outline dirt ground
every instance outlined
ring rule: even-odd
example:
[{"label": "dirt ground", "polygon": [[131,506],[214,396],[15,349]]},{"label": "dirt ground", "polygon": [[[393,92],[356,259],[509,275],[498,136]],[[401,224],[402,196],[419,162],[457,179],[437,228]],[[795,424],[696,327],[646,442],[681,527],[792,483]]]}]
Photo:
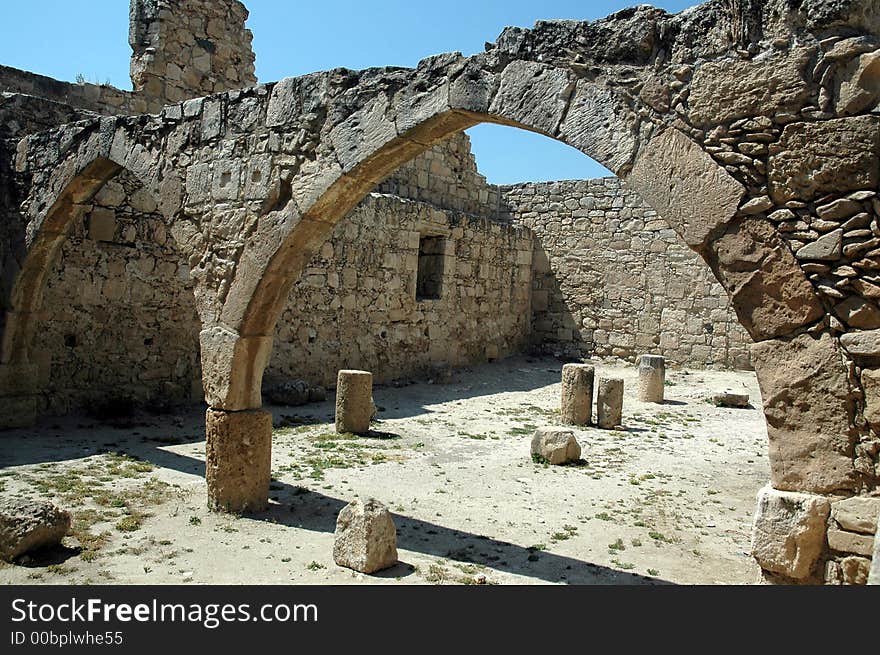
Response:
[{"label": "dirt ground", "polygon": [[[333,400],[301,407],[271,407],[275,422],[271,508],[256,516],[238,517],[208,513],[205,502],[203,409],[197,406],[173,415],[143,415],[110,424],[81,417],[45,421],[39,428],[0,433],[0,493],[44,497],[73,512],[74,525],[62,548],[0,566],[0,583],[270,584],[274,583],[501,584],[751,584],[759,569],[747,552],[756,491],[768,480],[767,440],[756,380],[751,372],[667,370],[666,404],[642,404],[635,399],[636,368],[627,364],[596,362],[596,375],[625,378],[624,430],[576,429],[585,463],[561,467],[532,462],[530,440],[536,427],[554,424],[558,415],[561,362],[551,358],[518,357],[455,373],[451,383],[375,387],[379,418],[370,437],[334,434]],[[334,565],[332,554],[333,532],[338,511],[357,496],[378,498],[392,509],[398,533],[399,565],[376,576],[365,576]],[[753,407],[743,409],[720,408],[708,403],[706,394],[724,389],[749,392]]]}]

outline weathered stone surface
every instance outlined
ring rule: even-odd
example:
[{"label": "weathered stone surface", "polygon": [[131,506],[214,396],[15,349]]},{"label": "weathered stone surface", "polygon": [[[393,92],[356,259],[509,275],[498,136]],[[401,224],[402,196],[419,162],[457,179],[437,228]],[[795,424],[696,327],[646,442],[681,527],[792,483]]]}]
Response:
[{"label": "weathered stone surface", "polygon": [[875,304],[859,296],[852,296],[835,305],[834,313],[847,325],[852,328],[869,330],[877,328],[880,328],[880,311]]},{"label": "weathered stone surface", "polygon": [[256,408],[261,406],[261,390],[262,374],[271,353],[272,337],[252,337],[244,338],[220,325],[203,330],[200,335],[202,374],[204,385],[205,399],[210,407],[232,411]]},{"label": "weathered stone surface", "polygon": [[539,457],[554,465],[559,465],[577,461],[581,456],[581,448],[576,439],[573,431],[565,428],[554,428],[550,427],[537,429],[531,441],[531,455]]},{"label": "weathered stone surface", "polygon": [[867,584],[872,585],[880,585],[880,537],[876,536],[880,533],[880,516],[878,516],[878,528],[875,534],[871,566],[868,579]]},{"label": "weathered stone surface", "polygon": [[778,152],[768,159],[768,179],[772,198],[778,203],[794,200],[810,201],[822,194],[832,192],[837,193],[861,189],[876,189],[880,175],[880,118],[872,115],[830,120],[818,123],[793,123],[786,126],[778,144]]},{"label": "weathered stone surface", "polygon": [[825,540],[825,523],[831,508],[828,500],[820,496],[782,491],[766,486],[758,492],[752,535],[752,554],[763,569],[795,579],[806,579],[813,573],[823,549]]},{"label": "weathered stone surface", "polygon": [[665,385],[665,358],[658,355],[642,355],[639,360],[638,375],[638,398],[641,402],[662,403],[664,399]]},{"label": "weathered stone surface", "polygon": [[709,397],[710,402],[715,405],[723,407],[744,408],[749,407],[749,395],[744,393],[738,393],[727,391],[712,393]]},{"label": "weathered stone surface", "polygon": [[862,369],[861,381],[865,399],[864,417],[868,422],[874,431],[880,433],[880,369],[866,369]]},{"label": "weathered stone surface", "polygon": [[852,115],[874,108],[880,100],[880,50],[876,50],[853,59],[838,75],[836,107],[836,112],[842,116]]},{"label": "weathered stone surface", "polygon": [[832,528],[828,530],[827,535],[829,548],[836,551],[847,553],[853,553],[868,557],[872,557],[874,539],[874,535],[865,535]]},{"label": "weathered stone surface", "polygon": [[843,578],[843,583],[849,585],[865,585],[868,579],[869,571],[871,564],[871,560],[863,557],[852,556],[841,559],[840,563],[841,571]]},{"label": "weathered stone surface", "polygon": [[71,518],[69,513],[46,501],[7,497],[0,500],[0,559],[10,562],[27,552],[57,545],[70,529]]},{"label": "weathered stone surface", "polygon": [[598,382],[597,399],[597,425],[603,429],[613,429],[621,425],[624,393],[624,380],[618,379],[600,378]]},{"label": "weathered stone surface", "polygon": [[824,235],[817,240],[804,246],[797,251],[796,256],[798,260],[825,261],[835,261],[841,258],[842,244],[843,229],[837,229]]},{"label": "weathered stone surface", "polygon": [[726,225],[735,215],[746,190],[722,167],[689,138],[678,130],[669,129],[654,138],[640,150],[630,173],[625,178],[626,182],[679,233],[688,245],[699,252],[704,250],[711,236]]},{"label": "weathered stone surface", "polygon": [[798,53],[788,53],[763,56],[750,60],[726,60],[704,63],[696,68],[690,87],[689,104],[691,121],[699,127],[712,126],[747,116],[770,115],[782,111],[796,110],[804,104],[809,94],[809,88],[805,80],[805,69],[810,59],[810,51],[803,50]]},{"label": "weathered stone surface", "polygon": [[853,460],[855,433],[852,423],[855,407],[847,370],[835,340],[828,333],[815,337],[804,334],[793,339],[765,341],[752,346],[753,361],[761,391],[768,430],[772,485],[777,489],[821,493],[853,489],[856,483]]},{"label": "weathered stone surface", "polygon": [[373,411],[372,388],[372,373],[364,371],[344,369],[339,371],[337,378],[335,427],[337,432],[342,433],[348,432],[358,434],[368,433]]},{"label": "weathered stone surface", "polygon": [[867,357],[880,356],[880,330],[868,330],[864,331],[858,331],[848,332],[840,336],[841,344],[851,356],[862,357]]},{"label": "weathered stone surface", "polygon": [[843,500],[833,502],[831,506],[832,517],[840,526],[843,530],[865,534],[875,534],[877,527],[877,519],[880,515],[880,498],[874,497],[854,496]]},{"label": "weathered stone surface", "polygon": [[565,71],[535,62],[516,61],[508,65],[501,74],[500,86],[489,109],[489,113],[523,125],[529,128],[551,136],[556,134],[574,87],[573,78]]},{"label": "weathered stone surface", "polygon": [[337,565],[352,569],[367,574],[371,574],[394,566],[398,561],[396,530],[391,514],[383,504],[376,499],[370,498],[365,500],[357,499],[347,505],[341,510],[336,523],[333,551],[334,559]]},{"label": "weathered stone surface", "polygon": [[769,222],[752,217],[733,223],[723,235],[712,244],[709,260],[719,280],[728,292],[741,322],[754,340],[764,340],[787,334],[822,317],[824,311],[818,297],[789,249]]},{"label": "weathered stone surface", "polygon": [[261,511],[267,506],[271,469],[272,414],[262,410],[230,412],[208,408],[206,412],[206,479],[208,490],[208,504],[211,509],[236,513]]},{"label": "weathered stone surface", "polygon": [[621,174],[632,164],[638,144],[638,125],[635,116],[622,98],[606,86],[584,80],[578,80],[565,120],[559,130],[559,138],[598,161],[616,174]]},{"label": "weathered stone surface", "polygon": [[561,395],[560,408],[560,419],[562,423],[573,425],[592,425],[592,417],[593,388],[594,378],[594,367],[584,364],[564,364],[562,371]]}]

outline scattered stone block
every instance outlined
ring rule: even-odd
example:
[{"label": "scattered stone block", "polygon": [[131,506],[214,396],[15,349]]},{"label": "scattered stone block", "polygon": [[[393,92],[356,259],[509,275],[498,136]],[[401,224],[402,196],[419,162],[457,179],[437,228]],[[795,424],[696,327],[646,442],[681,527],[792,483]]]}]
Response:
[{"label": "scattered stone block", "polygon": [[764,570],[783,575],[795,579],[803,579],[810,576],[820,557],[824,546],[826,522],[830,509],[830,503],[826,498],[809,494],[781,491],[766,486],[758,493],[756,514],[754,518],[752,540],[752,554]]},{"label": "scattered stone block", "polygon": [[69,513],[48,502],[30,499],[5,498],[0,501],[0,559],[11,562],[18,557],[33,550],[57,545],[70,529],[71,518]]},{"label": "scattered stone block", "polygon": [[270,388],[266,391],[266,395],[271,402],[275,404],[282,405],[297,406],[306,404],[310,401],[309,394],[309,386],[304,380],[294,380],[281,383]]},{"label": "scattered stone block", "polygon": [[643,402],[662,403],[664,399],[665,373],[665,358],[658,355],[642,355],[639,362],[638,395],[638,399]]},{"label": "scattered stone block", "polygon": [[580,460],[581,455],[581,448],[576,439],[573,431],[565,428],[547,427],[536,430],[531,443],[531,453],[533,457],[537,456],[554,465],[560,465]]},{"label": "scattered stone block", "polygon": [[363,434],[369,431],[370,421],[375,411],[372,396],[372,374],[366,371],[352,370],[339,370],[337,380],[335,426],[338,433],[348,432],[358,434]]},{"label": "scattered stone block", "polygon": [[370,498],[364,501],[358,498],[343,508],[337,518],[333,551],[334,559],[337,565],[369,574],[394,566],[398,561],[396,529],[390,512],[380,501]]},{"label": "scattered stone block", "polygon": [[590,425],[592,421],[592,408],[594,373],[594,367],[586,364],[571,363],[563,365],[562,374],[561,411],[561,421],[566,424],[575,425]]},{"label": "scattered stone block", "polygon": [[727,391],[723,391],[712,394],[709,399],[712,404],[721,407],[744,408],[749,407],[749,394],[737,393]]},{"label": "scattered stone block", "polygon": [[607,429],[613,429],[621,425],[624,388],[624,380],[615,378],[600,378],[598,383],[597,400],[597,423],[600,428]]}]

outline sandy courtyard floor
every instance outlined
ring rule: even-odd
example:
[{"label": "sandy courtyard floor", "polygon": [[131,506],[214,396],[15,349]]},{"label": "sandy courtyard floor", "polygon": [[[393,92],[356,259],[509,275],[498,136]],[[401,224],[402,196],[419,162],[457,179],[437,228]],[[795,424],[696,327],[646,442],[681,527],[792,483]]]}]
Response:
[{"label": "sandy courtyard floor", "polygon": [[[528,446],[536,427],[556,424],[562,364],[554,359],[518,357],[456,373],[451,384],[422,383],[373,389],[380,416],[370,437],[339,436],[333,432],[333,400],[302,407],[274,407],[273,472],[270,509],[256,516],[236,517],[209,513],[205,503],[203,409],[196,407],[168,416],[143,415],[111,425],[80,417],[46,421],[37,428],[0,433],[0,493],[45,497],[74,513],[73,533],[60,549],[0,567],[0,583],[206,584],[353,583],[639,584],[644,583],[751,584],[759,571],[747,551],[756,491],[768,480],[767,440],[754,373],[667,370],[666,404],[642,404],[635,399],[636,367],[596,362],[596,375],[625,378],[624,431],[575,430],[586,462],[579,466],[548,466],[532,462]],[[398,533],[399,565],[374,577],[335,566],[332,555],[333,532],[338,511],[355,497],[375,496],[392,508]],[[719,408],[704,400],[707,393],[726,389],[749,392],[753,407],[742,409]]]}]

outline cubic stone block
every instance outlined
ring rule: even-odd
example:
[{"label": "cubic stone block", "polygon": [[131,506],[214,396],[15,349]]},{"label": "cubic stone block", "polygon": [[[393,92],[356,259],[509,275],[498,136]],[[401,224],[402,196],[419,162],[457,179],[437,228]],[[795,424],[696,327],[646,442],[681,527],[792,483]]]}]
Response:
[{"label": "cubic stone block", "polygon": [[825,498],[808,494],[780,491],[766,485],[758,494],[752,534],[752,554],[764,570],[784,575],[794,579],[806,579],[814,570],[824,547],[826,522],[830,509],[830,502]]},{"label": "cubic stone block", "polygon": [[537,429],[531,441],[531,453],[533,457],[537,455],[551,464],[560,465],[579,460],[581,456],[581,448],[576,439],[573,431],[565,428],[551,427]]},{"label": "cubic stone block", "polygon": [[363,573],[370,574],[394,566],[398,560],[396,530],[391,514],[385,506],[376,499],[371,498],[364,501],[356,499],[341,510],[337,518],[333,550],[334,559],[337,565],[353,569]]},{"label": "cubic stone block", "polygon": [[27,552],[59,544],[71,527],[71,517],[69,513],[46,501],[15,498],[2,498],[0,502],[0,559],[10,562]]},{"label": "cubic stone block", "polygon": [[877,519],[880,514],[880,498],[875,497],[854,496],[843,500],[833,502],[831,506],[832,517],[840,526],[843,530],[870,535],[875,534],[877,527]]},{"label": "cubic stone block", "polygon": [[369,432],[371,419],[373,414],[372,385],[372,374],[366,371],[352,370],[339,370],[337,378],[335,425],[337,433],[349,432],[356,434],[363,434]]},{"label": "cubic stone block", "polygon": [[590,425],[592,421],[592,409],[594,374],[594,367],[586,364],[569,363],[564,365],[562,371],[561,408],[561,421],[566,424],[575,425]]},{"label": "cubic stone block", "polygon": [[600,428],[607,429],[612,429],[621,425],[624,389],[624,380],[612,378],[600,378],[598,383],[597,400],[597,423]]},{"label": "cubic stone block", "polygon": [[714,393],[710,395],[709,399],[712,404],[721,407],[746,408],[749,406],[749,394],[737,393],[726,391]]},{"label": "cubic stone block", "polygon": [[785,127],[778,144],[778,152],[769,158],[768,175],[771,197],[779,204],[792,200],[809,201],[825,193],[839,193],[861,189],[876,189],[880,175],[880,118],[873,116],[858,116],[813,123],[791,123]]},{"label": "cubic stone block", "polygon": [[828,546],[833,550],[845,553],[852,553],[869,557],[873,554],[874,536],[854,533],[831,528],[827,532]]},{"label": "cubic stone block", "polygon": [[642,355],[639,360],[638,375],[638,399],[643,402],[662,403],[664,399],[665,383],[665,358],[658,355]]},{"label": "cubic stone block", "polygon": [[208,504],[211,509],[237,513],[260,511],[267,507],[271,470],[272,415],[265,410],[251,410],[230,412],[208,408],[206,412],[206,478],[208,490]]}]

